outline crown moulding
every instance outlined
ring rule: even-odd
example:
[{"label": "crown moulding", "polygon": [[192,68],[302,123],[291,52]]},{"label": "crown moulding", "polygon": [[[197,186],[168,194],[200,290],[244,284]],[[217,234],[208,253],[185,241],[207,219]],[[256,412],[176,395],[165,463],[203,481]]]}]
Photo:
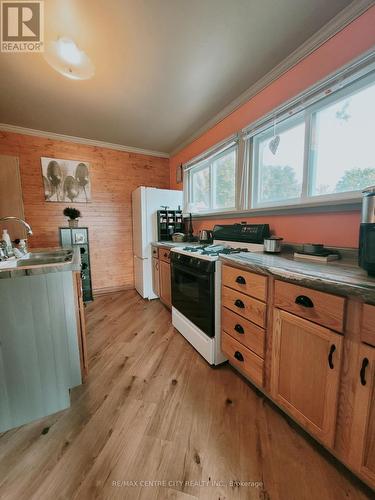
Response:
[{"label": "crown moulding", "polygon": [[33,136],[79,144],[110,149],[118,151],[163,158],[170,158],[168,153],[145,149],[138,148],[96,140],[49,132],[13,125],[0,123],[0,131],[9,132]]}]

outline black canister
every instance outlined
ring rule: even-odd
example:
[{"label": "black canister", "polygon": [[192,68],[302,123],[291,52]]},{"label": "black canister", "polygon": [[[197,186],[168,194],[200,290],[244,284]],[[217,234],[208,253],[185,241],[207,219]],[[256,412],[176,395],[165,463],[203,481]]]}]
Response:
[{"label": "black canister", "polygon": [[363,191],[362,210],[362,215],[360,227],[359,244],[359,265],[368,272],[369,275],[375,275],[375,186],[367,188]]}]

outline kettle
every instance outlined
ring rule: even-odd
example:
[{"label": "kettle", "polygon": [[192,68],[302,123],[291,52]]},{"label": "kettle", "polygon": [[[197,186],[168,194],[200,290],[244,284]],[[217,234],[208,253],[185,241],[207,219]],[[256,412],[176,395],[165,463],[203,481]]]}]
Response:
[{"label": "kettle", "polygon": [[199,242],[202,243],[212,243],[213,239],[213,232],[210,230],[206,230],[204,229],[199,231]]},{"label": "kettle", "polygon": [[281,243],[283,239],[283,238],[275,236],[270,236],[269,238],[265,238],[264,241],[264,251],[267,253],[280,253],[282,249],[282,245]]}]

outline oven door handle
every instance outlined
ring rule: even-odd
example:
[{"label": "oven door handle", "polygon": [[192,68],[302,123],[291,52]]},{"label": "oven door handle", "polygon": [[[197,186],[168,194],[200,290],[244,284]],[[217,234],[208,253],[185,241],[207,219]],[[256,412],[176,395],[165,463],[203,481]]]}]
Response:
[{"label": "oven door handle", "polygon": [[195,277],[202,278],[209,278],[212,273],[213,275],[213,272],[209,272],[197,270],[187,266],[186,267],[182,265],[174,263],[172,263],[172,273],[175,271],[181,271],[186,274],[189,274]]}]

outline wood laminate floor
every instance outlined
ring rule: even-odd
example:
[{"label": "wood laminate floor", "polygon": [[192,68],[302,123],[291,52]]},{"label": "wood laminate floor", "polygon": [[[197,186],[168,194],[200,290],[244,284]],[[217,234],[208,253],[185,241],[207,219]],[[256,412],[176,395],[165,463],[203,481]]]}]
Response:
[{"label": "wood laminate floor", "polygon": [[317,445],[305,437],[278,411],[252,388],[227,365],[212,369],[172,326],[169,312],[158,301],[144,302],[133,290],[100,297],[87,307],[88,340],[90,374],[86,384],[73,390],[71,408],[42,420],[0,435],[0,499],[7,499],[159,499],[191,500],[196,499],[326,500],[361,499],[369,498],[369,492],[326,453],[321,453]]}]

